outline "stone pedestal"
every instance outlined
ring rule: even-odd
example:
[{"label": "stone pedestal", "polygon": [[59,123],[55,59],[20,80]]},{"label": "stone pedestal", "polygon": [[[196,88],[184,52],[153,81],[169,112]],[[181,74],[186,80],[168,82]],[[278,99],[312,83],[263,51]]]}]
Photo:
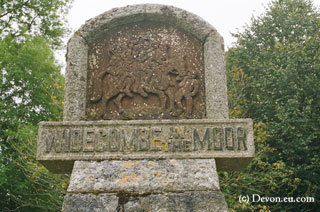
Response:
[{"label": "stone pedestal", "polygon": [[227,205],[223,195],[219,189],[219,183],[214,159],[167,159],[163,160],[136,160],[124,161],[118,160],[97,162],[83,161],[76,161],[74,167],[71,178],[68,193],[65,197],[63,208],[63,212],[84,211],[96,211],[135,212],[142,211],[149,212],[179,211],[183,212],[188,211],[197,211],[201,212],[210,211],[227,211]]}]

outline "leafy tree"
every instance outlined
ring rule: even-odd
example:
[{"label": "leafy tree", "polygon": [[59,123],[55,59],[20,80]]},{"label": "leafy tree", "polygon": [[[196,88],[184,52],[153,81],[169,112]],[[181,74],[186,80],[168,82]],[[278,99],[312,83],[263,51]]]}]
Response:
[{"label": "leafy tree", "polygon": [[[0,159],[2,168],[0,172],[0,191],[2,198],[0,200],[1,208],[14,209],[14,207],[22,207],[26,204],[31,204],[43,198],[38,196],[40,192],[34,184],[40,178],[55,178],[45,171],[39,173],[34,178],[30,177],[31,172],[37,173],[35,155],[37,124],[43,120],[55,120],[61,118],[61,114],[63,91],[62,87],[63,81],[59,66],[55,65],[53,55],[44,38],[36,37],[18,43],[13,42],[9,38],[7,44],[4,40],[0,45],[1,68],[3,70],[2,83],[0,83],[1,107],[0,111],[1,123],[1,152]],[[48,180],[46,191],[54,190],[50,184],[54,182]],[[7,204],[8,200],[13,201],[15,204],[13,208]],[[42,207],[38,203],[33,206]],[[53,207],[46,202],[47,207]],[[43,188],[46,184],[42,184]]]},{"label": "leafy tree", "polygon": [[1,39],[9,35],[14,38],[22,38],[26,35],[39,36],[45,37],[47,41],[56,46],[56,47],[61,45],[63,36],[66,31],[64,15],[67,13],[70,4],[70,0],[0,0],[0,31]]},{"label": "leafy tree", "polygon": [[0,208],[4,211],[60,211],[62,196],[66,188],[66,177],[51,174],[35,161],[37,126],[40,121],[61,119],[62,113],[63,85],[64,79],[60,72],[61,67],[56,62],[53,55],[53,49],[60,48],[62,36],[66,33],[65,22],[63,18],[69,7],[70,1],[54,0],[20,0],[0,1],[0,121]]},{"label": "leafy tree", "polygon": [[[252,117],[255,123],[263,123],[267,136],[263,145],[257,144],[257,157],[244,175],[250,178],[254,184],[250,185],[245,192],[253,192],[255,187],[260,186],[255,177],[262,179],[266,177],[270,180],[267,186],[272,182],[282,190],[266,188],[260,194],[271,196],[314,197],[315,201],[320,199],[320,159],[319,155],[320,149],[319,141],[320,137],[320,89],[319,85],[320,79],[320,13],[309,0],[279,0],[271,2],[265,13],[258,17],[253,17],[250,24],[242,31],[233,35],[238,39],[233,48],[228,51],[227,56],[228,83],[230,99],[231,114],[236,117]],[[281,211],[315,211],[320,206],[318,201],[314,203],[287,203],[276,204],[266,203],[271,210]],[[276,164],[281,164],[285,170],[282,176],[277,176],[278,171],[272,167]],[[255,170],[264,170],[259,175],[255,175]],[[264,164],[256,164],[260,159]],[[267,148],[271,148],[267,151],[263,151]]]}]

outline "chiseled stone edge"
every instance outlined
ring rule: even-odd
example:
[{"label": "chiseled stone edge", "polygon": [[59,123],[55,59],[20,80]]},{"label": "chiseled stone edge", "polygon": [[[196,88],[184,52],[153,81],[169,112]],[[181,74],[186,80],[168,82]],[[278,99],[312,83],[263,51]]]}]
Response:
[{"label": "chiseled stone edge", "polygon": [[205,79],[206,101],[206,114],[209,119],[228,119],[229,117],[228,109],[227,88],[226,69],[225,64],[224,47],[224,42],[222,36],[218,35],[216,31],[212,31],[209,35],[206,40],[204,46],[204,61]]},{"label": "chiseled stone edge", "polygon": [[206,114],[208,118],[218,118],[216,119],[228,118],[228,109],[226,79],[224,56],[223,39],[218,33],[216,29],[197,15],[175,7],[157,4],[143,4],[117,8],[115,8],[87,21],[73,36],[68,43],[65,94],[64,121],[74,121],[85,120],[87,91],[87,70],[88,44],[100,34],[106,32],[114,27],[126,24],[144,21],[162,22],[179,28],[191,34],[202,42],[204,49],[205,94],[206,96]]},{"label": "chiseled stone edge", "polygon": [[253,125],[252,119],[248,118],[242,118],[240,119],[169,119],[137,120],[111,120],[89,121],[69,121],[55,122],[51,121],[45,122],[40,122],[38,127],[47,126],[52,126],[57,125],[64,126],[121,126],[125,125],[128,126],[147,126],[160,124],[158,125],[180,126],[178,125],[180,124],[192,125],[195,124],[243,124],[248,125],[249,128],[252,129]]},{"label": "chiseled stone edge", "polygon": [[72,173],[68,190],[69,193],[114,193],[122,191],[139,194],[139,195],[157,192],[171,192],[194,191],[209,191],[220,190],[218,176],[216,170],[215,161],[211,159],[184,159],[180,160],[172,159],[164,160],[137,160],[123,161],[119,160],[95,162],[89,161],[76,161]]},{"label": "chiseled stone edge", "polygon": [[119,199],[116,195],[112,194],[102,194],[98,195],[92,194],[66,194],[64,198],[64,200],[62,208],[62,212],[84,212],[95,211],[112,212],[116,212],[119,210],[117,210]]},{"label": "chiseled stone edge", "polygon": [[132,23],[144,21],[154,21],[169,24],[181,29],[190,33],[203,42],[211,31],[215,31],[217,30],[200,17],[194,14],[189,12],[182,9],[171,6],[158,4],[139,4],[137,5],[129,5],[125,7],[115,8],[112,9],[99,15],[94,18],[87,20],[85,24],[81,26],[78,32],[83,37],[89,42],[95,39],[99,34],[107,31],[117,26]]},{"label": "chiseled stone edge", "polygon": [[64,121],[77,121],[81,120],[85,117],[86,107],[86,102],[87,94],[86,96],[87,86],[87,67],[88,47],[84,39],[76,33],[75,33],[68,43],[67,53],[66,58],[66,72],[64,106],[64,110],[63,117]]},{"label": "chiseled stone edge", "polygon": [[137,195],[133,195],[124,192],[109,194],[97,194],[69,193],[64,197],[63,212],[81,212],[94,211],[115,212],[119,211],[132,212],[140,212],[144,211],[149,212],[175,212],[182,211],[205,212],[227,212],[228,208],[223,195],[220,191],[188,191],[186,192],[153,193],[141,196]]},{"label": "chiseled stone edge", "polygon": [[197,119],[191,119],[187,120],[124,120],[102,121],[85,121],[63,122],[41,122],[39,125],[39,134],[38,139],[41,139],[41,134],[43,129],[48,127],[63,126],[79,127],[83,126],[94,127],[94,126],[99,127],[103,126],[110,127],[129,126],[127,127],[161,126],[169,125],[171,126],[192,125],[196,126],[198,124],[204,125],[215,124],[235,125],[238,124],[247,126],[247,150],[224,152],[204,152],[200,153],[196,152],[192,153],[168,153],[164,152],[154,153],[141,153],[123,154],[119,153],[115,154],[106,153],[84,153],[86,154],[65,153],[53,154],[55,153],[44,154],[45,145],[44,141],[38,141],[37,159],[49,170],[56,173],[69,173],[71,172],[74,161],[79,160],[123,160],[146,159],[203,159],[216,158],[217,170],[243,170],[254,156],[253,130],[252,121],[251,119],[231,119],[219,120],[205,119],[201,120]]},{"label": "chiseled stone edge", "polygon": [[[253,158],[255,156],[251,155],[253,156],[240,156],[236,157],[234,156],[229,158],[223,157],[224,158],[215,157],[214,159],[210,159],[216,161],[217,171],[244,171]],[[73,160],[66,160],[59,158],[61,159],[49,160],[39,160],[40,163],[44,165],[47,169],[53,173],[58,174],[68,174],[72,173],[73,168],[75,161],[79,161],[81,159]],[[82,161],[91,161],[94,159],[90,158],[84,158],[86,159],[82,159]],[[152,160],[156,160],[158,159],[152,158],[145,158],[143,159]],[[165,158],[160,158],[157,160],[161,160]],[[107,159],[100,159],[102,160],[97,160],[100,161],[105,160]],[[171,158],[174,159],[180,159],[178,158]],[[201,158],[204,159],[209,159],[207,158]],[[186,159],[184,158],[179,158],[182,159]],[[200,159],[198,158],[194,158],[195,159]],[[192,158],[188,158],[188,159],[192,159]]]}]

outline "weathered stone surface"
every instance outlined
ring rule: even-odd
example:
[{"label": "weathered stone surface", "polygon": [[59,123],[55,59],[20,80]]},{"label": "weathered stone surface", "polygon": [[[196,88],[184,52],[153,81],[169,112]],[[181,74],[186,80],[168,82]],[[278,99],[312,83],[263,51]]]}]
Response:
[{"label": "weathered stone surface", "polygon": [[169,193],[161,195],[150,195],[149,197],[145,197],[141,202],[144,202],[147,207],[150,211],[159,212],[219,212],[226,212],[228,211],[226,203],[224,197],[220,191],[189,191],[191,192],[177,193]]},{"label": "weathered stone surface", "polygon": [[94,211],[101,212],[227,212],[227,206],[224,197],[220,191],[186,191],[188,192],[164,193],[159,193],[143,195],[132,195],[128,193],[98,194],[99,195],[85,194],[66,194],[62,212],[90,212]]},{"label": "weathered stone surface", "polygon": [[144,4],[140,5],[131,5],[124,7],[119,8],[115,8],[87,21],[77,32],[83,37],[89,42],[90,42],[100,36],[101,32],[106,32],[117,26],[125,24],[130,24],[138,22],[146,21],[150,21],[163,23],[167,23],[183,30],[190,33],[199,39],[199,40],[204,41],[207,35],[212,31],[216,31],[214,28],[200,17],[196,15],[176,7],[166,5],[154,4]]},{"label": "weathered stone surface", "polygon": [[117,208],[118,206],[118,199],[119,199],[116,195],[112,194],[111,195],[107,194],[93,195],[95,194],[72,194],[68,193],[64,198],[64,201],[62,209],[63,212],[114,212],[118,212]]},{"label": "weathered stone surface", "polygon": [[139,201],[138,200],[135,200],[127,202],[123,205],[123,211],[128,212],[143,212],[145,211],[143,207],[145,205],[141,205]]},{"label": "weathered stone surface", "polygon": [[139,22],[139,23],[123,25],[115,28],[110,32],[105,33],[95,41],[89,44],[88,90],[87,115],[87,120],[116,119],[164,119],[205,118],[206,114],[205,109],[204,75],[203,66],[203,52],[201,42],[189,34],[169,25],[153,22]]},{"label": "weathered stone surface", "polygon": [[87,79],[87,67],[88,47],[85,41],[82,37],[77,34],[75,34],[68,42],[67,60],[66,64],[67,66],[65,86],[64,112],[63,117],[63,121],[74,121],[83,120],[85,116],[86,101]]},{"label": "weathered stone surface", "polygon": [[114,193],[120,191],[142,194],[156,192],[177,192],[197,190],[219,190],[219,186],[218,177],[216,172],[215,161],[212,159],[187,159],[177,160],[173,159],[171,160],[141,160],[121,161],[117,160],[97,162],[85,161],[76,161],[72,173],[68,192],[75,193],[82,193],[86,192],[93,193]]},{"label": "weathered stone surface", "polygon": [[[194,97],[187,96],[189,89],[195,88],[199,84],[199,91],[203,90],[201,80],[201,75],[197,76],[200,81],[193,79],[192,75],[186,75],[175,89],[178,91],[181,83],[181,90],[175,98],[174,103],[179,110],[170,115],[170,104],[172,105],[173,95],[168,92],[163,95],[159,92],[153,95],[162,101],[163,106],[166,97],[166,108],[164,114],[160,113],[156,116],[160,118],[173,118],[175,114],[185,118],[228,118],[227,98],[226,87],[223,43],[223,39],[212,26],[199,17],[193,14],[180,9],[169,6],[153,4],[148,4],[144,5],[137,5],[114,9],[92,19],[82,26],[74,35],[71,39],[68,45],[66,79],[66,93],[64,115],[64,121],[86,120],[89,118],[92,120],[101,118],[100,112],[96,115],[89,104],[91,97],[88,91],[88,84],[90,88],[90,64],[93,60],[88,56],[89,47],[104,35],[109,35],[116,27],[133,24],[142,25],[150,23],[172,27],[193,37],[199,42],[200,46],[204,46],[203,51],[198,54],[203,54],[203,69],[205,78],[204,82],[205,86],[204,94],[205,100],[202,99],[201,92]],[[128,119],[132,118],[139,119],[144,119],[153,118],[153,115],[145,115],[141,112],[141,116],[129,112],[118,117]],[[112,114],[112,105],[108,113],[102,115],[106,119],[115,119],[118,114]],[[191,110],[188,102],[192,102],[202,107],[193,106],[197,110]],[[191,111],[196,112],[203,115],[189,115]],[[182,88],[184,84],[193,85],[189,88]],[[124,103],[131,97],[125,97],[124,101],[119,102]],[[139,97],[141,105],[143,103],[143,97]],[[206,108],[204,113],[202,108],[204,103]],[[113,97],[112,104],[114,104],[116,98]],[[195,63],[189,59],[186,60],[190,62]],[[189,71],[193,67],[189,65]],[[171,68],[168,72],[174,72]],[[152,111],[157,111],[162,109],[155,109]],[[166,110],[169,111],[167,116]],[[171,97],[171,104],[169,100]],[[184,111],[182,114],[181,109]]]},{"label": "weathered stone surface", "polygon": [[[217,165],[219,170],[225,170],[230,167],[234,170],[238,170],[245,167],[254,154],[252,123],[250,119],[214,120],[207,119],[201,120],[196,119],[190,120],[134,120],[130,121],[118,120],[93,122],[95,121],[71,122],[55,122],[41,123],[39,129],[38,153],[37,158],[50,170],[54,172],[61,172],[62,168],[71,165],[70,161],[81,160],[104,160],[119,159],[123,160],[134,159],[155,159],[174,158],[178,159],[187,158],[212,158],[221,159]],[[234,166],[228,165],[229,160],[233,160]]]},{"label": "weathered stone surface", "polygon": [[211,119],[228,119],[229,117],[228,111],[227,90],[227,86],[222,86],[227,84],[225,69],[224,44],[223,38],[215,31],[212,31],[208,36],[204,44],[204,67],[205,71],[206,101],[206,105],[207,117]]}]

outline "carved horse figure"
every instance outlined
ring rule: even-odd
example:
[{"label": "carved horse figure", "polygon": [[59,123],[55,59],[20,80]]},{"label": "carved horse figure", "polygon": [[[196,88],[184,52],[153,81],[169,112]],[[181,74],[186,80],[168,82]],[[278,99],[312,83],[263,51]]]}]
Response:
[{"label": "carved horse figure", "polygon": [[[93,87],[93,93],[90,101],[95,103],[101,100],[103,104],[107,105],[110,99],[117,96],[114,101],[118,108],[121,114],[123,110],[121,103],[122,98],[126,95],[130,97],[133,96],[130,90],[131,85],[134,81],[133,77],[130,73],[123,71],[125,67],[121,67],[121,64],[117,63],[116,67],[115,65],[116,61],[111,58],[110,60],[110,64],[103,72],[99,73],[94,82]],[[102,89],[104,81],[108,84],[108,89]],[[124,65],[122,62],[122,66]]]},{"label": "carved horse figure", "polygon": [[[116,54],[113,52],[109,52],[109,66],[94,78],[93,87],[93,92],[90,101],[94,103],[98,102],[101,100],[103,104],[107,106],[109,101],[114,97],[114,102],[117,106],[120,114],[124,112],[121,102],[124,96],[133,97],[133,93],[139,94],[143,97],[147,97],[149,93],[155,94],[159,97],[160,107],[165,110],[167,102],[169,106],[168,110],[173,112],[175,101],[180,109],[182,98],[186,98],[189,105],[190,103],[190,98],[187,91],[188,89],[185,84],[186,79],[180,83],[180,92],[182,93],[175,97],[174,87],[176,86],[176,78],[186,75],[186,57],[179,61],[177,59],[169,61],[171,57],[168,45],[161,48],[156,48],[152,51],[145,51],[145,54],[153,53],[152,58],[148,55],[139,55],[138,57],[130,58],[130,53],[121,51]],[[106,83],[108,89],[102,89]],[[187,111],[190,111],[190,106],[187,106]]]}]

